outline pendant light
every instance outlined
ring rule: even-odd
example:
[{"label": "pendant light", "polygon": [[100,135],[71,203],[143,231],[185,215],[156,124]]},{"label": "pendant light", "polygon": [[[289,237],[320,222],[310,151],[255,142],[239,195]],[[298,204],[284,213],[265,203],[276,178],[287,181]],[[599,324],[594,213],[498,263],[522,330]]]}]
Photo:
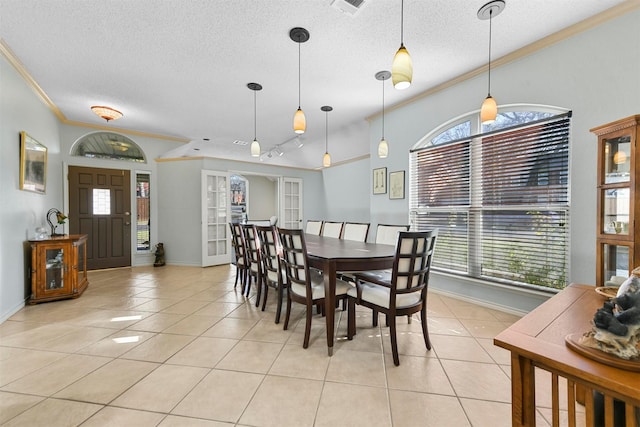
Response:
[{"label": "pendant light", "polygon": [[393,59],[392,68],[392,81],[395,88],[400,90],[408,88],[411,85],[413,72],[413,67],[411,58],[403,43],[404,25],[404,0],[401,0],[401,44]]},{"label": "pendant light", "polygon": [[500,14],[505,7],[505,2],[502,0],[495,0],[485,4],[479,9],[477,15],[480,20],[489,20],[489,49],[488,72],[488,94],[482,105],[480,113],[482,124],[491,124],[496,120],[497,114],[497,104],[495,100],[491,95],[490,91],[491,87],[491,52],[492,30],[492,18]]},{"label": "pendant light", "polygon": [[250,90],[254,91],[254,139],[250,147],[252,157],[260,157],[261,148],[259,143],[257,140],[257,91],[262,90],[262,86],[257,83],[248,83],[247,86]]},{"label": "pendant light", "polygon": [[376,79],[382,82],[382,136],[380,141],[378,145],[378,158],[387,158],[389,149],[388,144],[384,136],[384,116],[385,112],[384,93],[384,81],[388,80],[391,76],[391,72],[384,70],[386,71],[380,71],[375,74]]},{"label": "pendant light", "polygon": [[328,152],[328,112],[332,111],[334,109],[330,106],[322,106],[320,109],[326,113],[325,127],[326,125],[325,134],[325,153],[323,157],[323,166],[326,167],[330,167],[331,165],[331,157],[329,153]]},{"label": "pendant light", "polygon": [[292,40],[298,44],[299,51],[298,72],[299,81],[298,90],[298,108],[294,115],[293,122],[293,129],[296,134],[303,134],[306,129],[306,119],[303,111],[301,107],[300,95],[301,91],[301,64],[300,45],[309,40],[310,35],[306,29],[299,27],[291,28],[289,35]]}]

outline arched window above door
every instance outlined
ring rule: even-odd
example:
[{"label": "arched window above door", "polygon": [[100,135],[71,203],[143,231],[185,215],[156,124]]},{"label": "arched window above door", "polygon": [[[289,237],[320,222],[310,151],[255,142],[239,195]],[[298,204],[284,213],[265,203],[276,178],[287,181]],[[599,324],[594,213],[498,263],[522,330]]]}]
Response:
[{"label": "arched window above door", "polygon": [[71,148],[71,155],[92,158],[119,160],[141,163],[147,163],[142,149],[131,139],[123,135],[112,132],[99,131],[85,135],[78,140]]}]

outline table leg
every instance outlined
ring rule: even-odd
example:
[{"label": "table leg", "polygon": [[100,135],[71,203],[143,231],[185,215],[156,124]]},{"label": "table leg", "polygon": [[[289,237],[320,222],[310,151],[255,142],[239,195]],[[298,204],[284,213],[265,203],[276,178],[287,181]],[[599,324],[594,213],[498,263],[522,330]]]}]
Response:
[{"label": "table leg", "polygon": [[324,263],[323,272],[325,291],[325,313],[327,337],[328,355],[333,356],[335,314],[336,296],[335,294],[336,290],[336,267],[335,263],[329,261]]},{"label": "table leg", "polygon": [[511,356],[512,408],[512,427],[524,427],[535,426],[535,369],[530,360],[512,351]]}]

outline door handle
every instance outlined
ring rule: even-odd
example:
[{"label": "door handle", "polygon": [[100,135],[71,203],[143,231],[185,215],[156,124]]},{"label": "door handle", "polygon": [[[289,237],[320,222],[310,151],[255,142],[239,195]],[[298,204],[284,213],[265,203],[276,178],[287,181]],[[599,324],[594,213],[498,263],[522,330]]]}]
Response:
[{"label": "door handle", "polygon": [[128,226],[132,223],[129,222],[125,222],[124,225]]},{"label": "door handle", "polygon": [[124,215],[129,216],[131,215],[130,212],[126,211],[128,212],[124,212]]}]

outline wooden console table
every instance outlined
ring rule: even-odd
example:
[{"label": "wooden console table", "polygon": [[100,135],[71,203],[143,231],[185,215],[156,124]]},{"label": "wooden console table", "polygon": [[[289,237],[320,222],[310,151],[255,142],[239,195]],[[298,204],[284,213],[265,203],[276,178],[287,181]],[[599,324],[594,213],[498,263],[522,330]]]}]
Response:
[{"label": "wooden console table", "polygon": [[567,393],[569,426],[575,426],[576,415],[574,402],[584,400],[586,425],[595,426],[593,390],[604,394],[604,410],[605,426],[613,426],[614,399],[624,402],[625,427],[640,427],[637,422],[638,410],[640,406],[640,373],[609,366],[583,356],[566,346],[565,339],[566,335],[587,332],[591,327],[591,320],[596,310],[602,306],[605,299],[594,291],[594,286],[572,284],[495,337],[494,344],[511,351],[512,411],[512,426],[536,426],[535,377],[536,368],[551,372],[551,389],[546,391],[552,396],[553,426],[559,426],[559,393],[558,378],[567,379]]}]

